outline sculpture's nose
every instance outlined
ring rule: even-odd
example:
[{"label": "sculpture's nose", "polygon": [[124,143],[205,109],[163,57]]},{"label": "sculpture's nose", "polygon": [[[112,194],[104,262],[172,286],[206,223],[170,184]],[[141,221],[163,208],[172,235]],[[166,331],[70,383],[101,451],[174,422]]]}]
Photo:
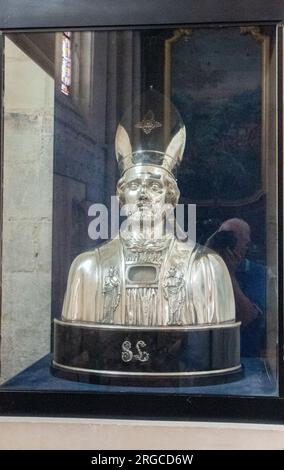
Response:
[{"label": "sculpture's nose", "polygon": [[142,185],[140,187],[139,193],[139,197],[140,199],[144,199],[147,198],[146,183],[142,183]]}]

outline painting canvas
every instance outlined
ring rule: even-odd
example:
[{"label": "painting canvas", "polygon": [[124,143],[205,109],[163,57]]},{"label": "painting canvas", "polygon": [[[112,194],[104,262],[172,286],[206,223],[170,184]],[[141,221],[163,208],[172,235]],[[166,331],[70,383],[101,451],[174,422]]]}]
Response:
[{"label": "painting canvas", "polygon": [[187,142],[184,159],[180,174],[180,178],[183,196],[193,202],[212,206],[216,205],[256,200],[261,195],[263,186],[262,175],[263,158],[262,153],[262,88],[263,84],[262,69],[262,35],[251,34],[250,29],[232,28],[218,29],[186,30],[186,34],[178,32],[176,38],[171,39],[170,56],[171,65],[170,76],[170,90],[171,98],[179,109],[186,124]]}]

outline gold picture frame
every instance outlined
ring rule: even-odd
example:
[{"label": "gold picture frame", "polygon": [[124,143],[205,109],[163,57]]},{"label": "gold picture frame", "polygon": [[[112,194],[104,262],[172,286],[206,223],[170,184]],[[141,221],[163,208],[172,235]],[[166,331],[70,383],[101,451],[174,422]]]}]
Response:
[{"label": "gold picture frame", "polygon": [[[261,139],[261,188],[251,196],[245,198],[235,199],[218,199],[218,205],[223,206],[240,206],[253,203],[257,201],[266,193],[268,182],[268,174],[269,156],[271,148],[274,145],[269,137],[269,121],[271,96],[270,71],[271,64],[269,59],[270,43],[270,37],[262,32],[260,27],[254,26],[239,27],[240,34],[250,35],[261,45]],[[181,28],[175,30],[170,38],[165,40],[164,51],[164,91],[165,99],[164,108],[165,116],[169,114],[169,109],[172,93],[172,63],[173,45],[184,39],[190,40],[194,33],[194,29],[190,28]],[[205,199],[193,201],[200,206],[209,206],[216,205],[216,199]],[[168,133],[167,121],[165,118],[165,133]]]}]

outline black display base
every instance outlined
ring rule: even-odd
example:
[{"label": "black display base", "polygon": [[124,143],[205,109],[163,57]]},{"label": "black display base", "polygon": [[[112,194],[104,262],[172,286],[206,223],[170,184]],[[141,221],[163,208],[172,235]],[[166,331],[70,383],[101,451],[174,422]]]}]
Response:
[{"label": "black display base", "polygon": [[55,320],[54,342],[54,356],[51,366],[51,371],[55,376],[75,381],[113,385],[163,386],[206,385],[239,380],[242,376],[242,367],[240,363],[240,323],[229,323],[215,326],[161,327],[133,327],[76,323]]}]

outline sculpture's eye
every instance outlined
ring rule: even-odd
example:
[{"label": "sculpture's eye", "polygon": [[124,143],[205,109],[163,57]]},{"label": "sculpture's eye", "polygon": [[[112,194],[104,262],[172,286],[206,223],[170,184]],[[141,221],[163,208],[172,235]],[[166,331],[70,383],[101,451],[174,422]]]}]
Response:
[{"label": "sculpture's eye", "polygon": [[159,192],[161,188],[159,184],[154,182],[154,184],[153,182],[150,186],[152,191]]},{"label": "sculpture's eye", "polygon": [[133,181],[134,182],[130,182],[128,186],[130,190],[137,190],[138,188],[138,183]]}]

